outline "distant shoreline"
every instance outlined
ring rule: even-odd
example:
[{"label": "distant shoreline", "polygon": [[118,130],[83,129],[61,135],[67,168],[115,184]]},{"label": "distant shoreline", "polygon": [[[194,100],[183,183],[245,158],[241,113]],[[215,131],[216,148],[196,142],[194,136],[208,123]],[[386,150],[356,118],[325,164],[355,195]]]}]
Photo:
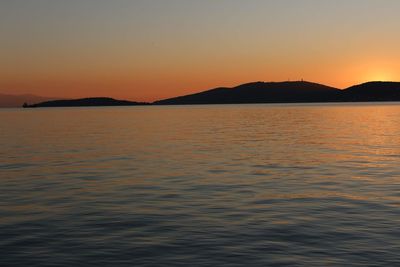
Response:
[{"label": "distant shoreline", "polygon": [[260,105],[297,105],[295,104],[302,105],[308,105],[339,104],[337,105],[344,104],[374,104],[374,103],[383,105],[392,103],[393,104],[400,104],[400,100],[398,101],[354,101],[320,102],[291,102],[257,103],[243,103],[221,104],[162,104],[164,105],[158,104],[153,104],[151,103],[143,105],[118,105],[110,106],[104,105],[82,106],[68,106],[46,107],[20,107],[22,106],[2,107],[0,105],[0,110],[9,110],[14,109],[18,110],[23,109],[46,109],[69,108],[87,108],[106,107],[104,108],[111,107],[109,108],[116,107],[151,107],[149,108],[156,107],[183,107],[188,106],[186,107],[195,106],[213,106],[246,105],[253,106]]},{"label": "distant shoreline", "polygon": [[218,105],[225,104],[263,104],[328,103],[391,102],[400,101],[400,82],[370,82],[350,87],[343,90],[316,83],[301,81],[295,82],[258,82],[245,84],[230,88],[216,88],[198,93],[161,100],[150,103],[124,100],[118,100],[106,97],[99,97],[65,100],[55,100],[42,102],[34,104],[24,103],[23,108],[64,107],[83,107],[106,106],[150,106],[173,105],[210,105],[214,104]]}]

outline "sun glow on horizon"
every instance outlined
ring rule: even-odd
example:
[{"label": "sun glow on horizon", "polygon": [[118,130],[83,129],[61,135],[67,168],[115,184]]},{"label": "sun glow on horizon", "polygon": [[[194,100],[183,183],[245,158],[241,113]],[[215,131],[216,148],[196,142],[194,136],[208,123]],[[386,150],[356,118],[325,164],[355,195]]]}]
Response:
[{"label": "sun glow on horizon", "polygon": [[387,58],[381,58],[377,57],[362,60],[355,58],[353,62],[358,62],[353,65],[343,69],[343,72],[339,73],[338,80],[341,79],[348,85],[346,87],[364,83],[369,82],[390,81],[395,82],[399,81],[400,76],[400,72],[396,71],[400,68],[400,65]]},{"label": "sun glow on horizon", "polygon": [[394,81],[393,76],[388,72],[376,72],[378,73],[374,73],[368,76],[368,81]]},{"label": "sun glow on horizon", "polygon": [[341,89],[371,81],[400,81],[400,37],[396,34],[400,20],[396,13],[400,8],[400,1],[393,0],[382,2],[371,0],[350,0],[326,1],[308,0],[256,1],[224,0],[216,1],[146,0],[128,1],[124,0],[106,1],[91,0],[81,1],[56,1],[42,0],[32,1],[0,1],[0,12],[2,35],[1,50],[6,52],[2,54],[0,69],[0,94],[28,94],[65,98],[76,98],[102,96],[139,101],[151,101],[199,92],[217,87],[231,87],[260,80],[265,81],[307,80]]},{"label": "sun glow on horizon", "polygon": [[395,76],[394,72],[394,68],[390,66],[384,66],[377,64],[372,64],[372,67],[368,68],[363,77],[366,81],[395,81],[396,74]]}]

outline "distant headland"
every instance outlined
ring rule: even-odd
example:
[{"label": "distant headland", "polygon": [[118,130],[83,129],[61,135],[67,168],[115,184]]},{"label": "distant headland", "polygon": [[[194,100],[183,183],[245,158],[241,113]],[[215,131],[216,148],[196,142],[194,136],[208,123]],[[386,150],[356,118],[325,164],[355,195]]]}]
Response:
[{"label": "distant headland", "polygon": [[145,105],[149,105],[149,103],[136,102],[124,100],[117,100],[112,98],[104,97],[95,97],[91,98],[76,99],[68,100],[58,100],[48,101],[30,105],[26,103],[22,105],[25,108],[30,108],[51,107],[79,107],[102,106],[132,106]]},{"label": "distant headland", "polygon": [[10,108],[21,107],[25,102],[30,103],[37,103],[54,100],[58,98],[50,97],[46,97],[29,94],[16,95],[8,94],[4,94],[0,93],[0,108]]},{"label": "distant headland", "polygon": [[179,105],[202,104],[239,104],[262,103],[297,103],[352,102],[393,101],[400,101],[400,82],[370,82],[350,87],[346,89],[340,89],[316,83],[304,81],[286,82],[259,82],[249,83],[230,88],[225,87],[217,88],[193,94],[156,101],[152,103],[136,102],[124,100],[117,100],[112,98],[102,97],[78,99],[66,100],[57,100],[42,102],[35,104],[24,104],[23,108],[57,107],[102,106],[129,106],[152,105]]}]

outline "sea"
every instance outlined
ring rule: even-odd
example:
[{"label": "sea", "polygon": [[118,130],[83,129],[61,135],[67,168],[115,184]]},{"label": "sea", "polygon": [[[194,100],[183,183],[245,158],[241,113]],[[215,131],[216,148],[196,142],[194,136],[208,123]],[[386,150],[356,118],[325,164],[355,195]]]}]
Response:
[{"label": "sea", "polygon": [[337,103],[333,104],[277,104],[172,106],[0,109],[0,266],[116,266],[400,266],[400,103]]}]

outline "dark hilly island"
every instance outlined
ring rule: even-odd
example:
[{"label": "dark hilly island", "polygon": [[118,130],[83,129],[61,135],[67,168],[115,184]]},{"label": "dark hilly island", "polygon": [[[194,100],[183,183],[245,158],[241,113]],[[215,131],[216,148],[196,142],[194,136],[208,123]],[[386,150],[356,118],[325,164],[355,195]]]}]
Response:
[{"label": "dark hilly island", "polygon": [[27,104],[23,106],[29,108],[46,107],[67,107],[90,106],[127,106],[150,105],[179,105],[202,104],[240,104],[263,103],[303,103],[346,102],[398,101],[400,101],[400,82],[370,82],[350,87],[346,89],[340,89],[316,83],[300,81],[286,82],[259,82],[249,83],[230,88],[225,87],[217,88],[193,94],[161,100],[150,103],[135,102],[104,97],[89,98],[70,100],[59,100],[42,102],[37,104],[29,105]]},{"label": "dark hilly island", "polygon": [[97,97],[93,98],[88,98],[68,100],[58,100],[42,102],[37,104],[31,104],[33,105],[26,104],[22,107],[29,108],[52,107],[79,107],[102,106],[130,106],[149,105],[149,103],[136,102],[124,100],[117,100],[112,98],[104,97]]},{"label": "dark hilly island", "polygon": [[315,83],[301,81],[296,82],[257,82],[244,84],[233,88],[218,88],[194,94],[167,99],[155,102],[155,104],[165,105],[188,104],[229,104],[252,103],[286,103],[309,102],[317,102],[338,101],[340,100],[341,90],[331,87]]},{"label": "dark hilly island", "polygon": [[400,101],[400,82],[370,82],[359,85],[356,85],[348,88],[342,91],[342,98],[346,101],[359,102],[382,101]]},{"label": "dark hilly island", "polygon": [[218,88],[194,94],[157,101],[153,104],[166,105],[203,104],[229,104],[252,103],[304,103],[327,102],[358,102],[381,101],[400,101],[400,82],[370,82],[350,87],[343,90],[327,86],[320,84],[303,81],[295,82],[267,82],[258,82],[245,84],[231,88]]}]

